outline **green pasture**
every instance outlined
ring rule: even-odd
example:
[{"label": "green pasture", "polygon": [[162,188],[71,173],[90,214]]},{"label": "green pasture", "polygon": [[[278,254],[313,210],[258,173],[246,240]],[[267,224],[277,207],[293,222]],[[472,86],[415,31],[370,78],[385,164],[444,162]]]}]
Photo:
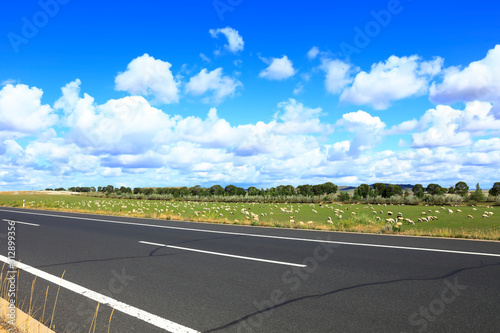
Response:
[{"label": "green pasture", "polygon": [[[55,210],[99,214],[179,220],[290,228],[382,233],[487,239],[500,240],[500,210],[496,207],[486,204],[477,207],[467,206],[428,206],[349,204],[334,203],[314,204],[234,203],[190,202],[99,198],[80,196],[19,193],[21,194],[0,194],[0,206],[21,207],[24,199],[27,208]],[[400,212],[404,218],[414,221],[414,226],[403,220],[401,225],[386,222],[387,218],[396,218]],[[436,216],[435,220],[419,222],[418,218]],[[482,217],[485,213],[489,218]],[[450,208],[454,213],[449,213]],[[389,212],[394,213],[390,217]]]}]

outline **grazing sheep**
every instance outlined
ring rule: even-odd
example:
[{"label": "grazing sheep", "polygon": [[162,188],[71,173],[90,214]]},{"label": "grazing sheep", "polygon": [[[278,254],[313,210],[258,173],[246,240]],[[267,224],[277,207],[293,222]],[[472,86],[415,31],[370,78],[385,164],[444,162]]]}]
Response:
[{"label": "grazing sheep", "polygon": [[485,214],[484,215],[483,213],[482,218],[489,218],[489,215]]},{"label": "grazing sheep", "polygon": [[352,215],[356,215],[356,213],[354,212],[352,212]]},{"label": "grazing sheep", "polygon": [[467,218],[473,219],[473,216],[472,215],[468,215]]},{"label": "grazing sheep", "polygon": [[402,221],[405,219],[401,216],[398,216],[397,219],[398,221]]},{"label": "grazing sheep", "polygon": [[415,225],[414,221],[410,219],[406,218],[404,219],[405,221],[406,222],[411,225]]},{"label": "grazing sheep", "polygon": [[439,210],[435,210],[436,215],[437,214],[440,214],[440,211]]},{"label": "grazing sheep", "polygon": [[381,221],[381,219],[378,215],[376,218],[377,221]]},{"label": "grazing sheep", "polygon": [[462,210],[458,209],[457,210],[456,209],[457,213],[462,213]]},{"label": "grazing sheep", "polygon": [[441,207],[442,210],[445,210],[445,207]]},{"label": "grazing sheep", "polygon": [[386,222],[391,223],[395,223],[395,220],[391,218],[389,218],[385,220]]},{"label": "grazing sheep", "polygon": [[449,215],[450,214],[454,213],[453,210],[449,209],[448,210]]},{"label": "grazing sheep", "polygon": [[377,214],[377,212],[376,211],[372,211],[373,214]]},{"label": "grazing sheep", "polygon": [[387,214],[390,216],[391,216],[394,214],[390,211],[389,210]]},{"label": "grazing sheep", "polygon": [[426,212],[421,212],[421,215],[426,215],[428,213]]},{"label": "grazing sheep", "polygon": [[383,212],[384,211],[380,210],[380,213],[383,214]]},{"label": "grazing sheep", "polygon": [[476,208],[472,208],[473,211],[477,211],[477,209]]},{"label": "grazing sheep", "polygon": [[404,215],[400,212],[398,212],[398,216],[402,216]]}]

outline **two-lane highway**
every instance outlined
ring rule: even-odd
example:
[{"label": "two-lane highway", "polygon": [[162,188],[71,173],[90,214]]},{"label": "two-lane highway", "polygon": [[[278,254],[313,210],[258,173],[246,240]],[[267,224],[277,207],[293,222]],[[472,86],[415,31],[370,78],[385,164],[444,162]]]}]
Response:
[{"label": "two-lane highway", "polygon": [[[99,298],[100,304],[96,332],[107,332],[109,318],[112,310],[111,332],[362,332],[497,332],[500,328],[500,242],[422,238],[290,230],[142,219],[8,208],[0,208],[1,233],[7,234],[7,220],[16,220],[16,259],[21,261],[19,287],[21,298],[27,308],[32,281],[37,274],[35,293],[37,315],[42,316],[47,285],[50,289],[44,317],[50,319],[57,289],[61,285],[53,322],[58,332],[88,332]],[[5,262],[7,255],[7,241],[0,237],[0,252]]]}]

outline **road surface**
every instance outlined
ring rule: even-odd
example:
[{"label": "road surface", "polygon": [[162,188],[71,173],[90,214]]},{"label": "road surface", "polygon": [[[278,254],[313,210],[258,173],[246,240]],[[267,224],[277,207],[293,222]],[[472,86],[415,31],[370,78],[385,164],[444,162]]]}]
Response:
[{"label": "road surface", "polygon": [[107,332],[112,309],[110,332],[443,332],[500,332],[500,242],[493,242],[373,235],[249,227],[81,214],[0,207],[0,254],[3,261],[8,261],[6,233],[10,221],[15,221],[16,255],[20,269],[18,302],[26,309],[30,303],[30,291],[36,275],[32,306],[38,317],[50,322],[58,288],[59,292],[53,320],[57,332],[88,332],[99,300],[96,332]]}]

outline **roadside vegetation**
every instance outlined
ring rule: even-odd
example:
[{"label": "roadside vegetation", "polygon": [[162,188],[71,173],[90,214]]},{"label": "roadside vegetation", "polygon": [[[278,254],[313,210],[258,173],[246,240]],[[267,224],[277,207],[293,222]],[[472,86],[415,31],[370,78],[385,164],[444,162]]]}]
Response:
[{"label": "roadside vegetation", "polygon": [[[437,205],[423,202],[419,205],[409,205],[402,203],[368,203],[370,197],[360,199],[360,203],[352,202],[352,198],[347,202],[327,201],[329,195],[321,197],[326,201],[304,203],[294,202],[221,202],[211,201],[161,200],[125,199],[102,197],[92,197],[76,195],[54,195],[35,193],[31,194],[19,192],[19,195],[7,194],[0,194],[0,206],[22,207],[24,199],[26,208],[64,211],[73,212],[159,219],[164,220],[175,220],[301,229],[392,234],[500,240],[500,213],[496,213],[498,202],[464,202],[462,197],[454,195],[443,195],[445,203]],[[373,197],[381,201],[392,201],[396,198]],[[336,196],[332,199],[340,199]]]}]

